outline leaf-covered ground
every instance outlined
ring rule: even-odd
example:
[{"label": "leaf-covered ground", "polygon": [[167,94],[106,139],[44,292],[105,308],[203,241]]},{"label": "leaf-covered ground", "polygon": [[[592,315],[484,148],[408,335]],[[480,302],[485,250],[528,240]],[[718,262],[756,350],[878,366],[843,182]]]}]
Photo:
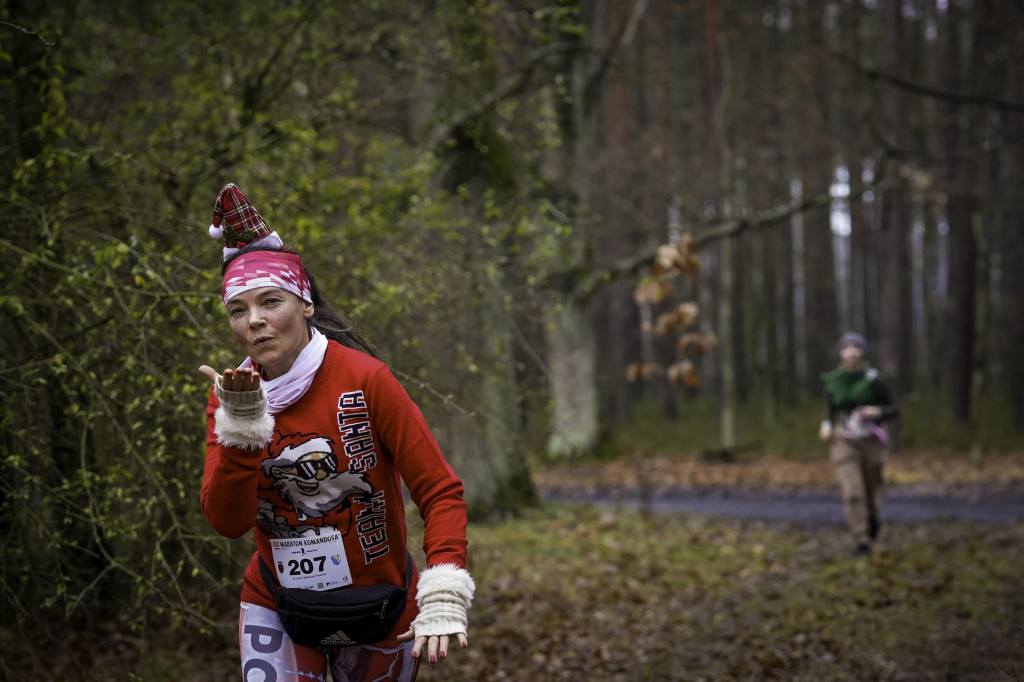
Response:
[{"label": "leaf-covered ground", "polygon": [[[1024,679],[1024,523],[982,524],[943,521],[886,526],[871,559],[852,559],[846,532],[787,524],[721,520],[680,513],[646,517],[632,510],[555,505],[497,524],[473,524],[470,529],[472,570],[480,586],[471,624],[472,645],[441,665],[422,669],[420,680],[813,680],[1000,681]],[[577,463],[535,470],[535,481],[542,486],[595,488],[680,487],[835,488],[834,472],[826,459],[752,458],[729,464],[711,464],[692,457],[629,457],[602,463]],[[951,494],[1024,493],[1024,455],[993,455],[980,459],[916,451],[891,457],[886,470],[887,485]]]},{"label": "leaf-covered ground", "polygon": [[[1024,521],[991,524],[942,521],[887,525],[870,559],[851,559],[845,531],[792,524],[713,519],[686,513],[645,515],[623,508],[548,505],[505,520],[470,524],[470,568],[479,586],[470,621],[470,648],[456,651],[443,664],[422,666],[419,680],[626,681],[657,680],[930,681],[999,682],[1024,679]],[[66,641],[44,645],[55,674],[13,679],[152,680],[208,681],[238,679],[234,607],[225,598],[221,628],[207,633],[182,629],[133,634],[115,623],[98,623],[93,631],[68,632]],[[660,485],[803,487],[835,486],[828,462],[761,459],[726,465],[672,457],[537,469],[537,483],[636,485],[636,475]],[[943,490],[1024,490],[1024,457],[1007,455],[976,461],[947,455],[936,459],[922,453],[894,456],[886,472],[889,483]],[[421,528],[413,524],[410,546],[418,546]]]},{"label": "leaf-covered ground", "polygon": [[530,513],[517,520],[471,527],[472,569],[479,586],[471,623],[471,645],[437,667],[423,667],[420,680],[860,680],[1012,680],[1024,667],[1024,594],[1020,589],[1024,552],[1024,524],[988,525],[945,523],[888,527],[871,559],[849,559],[847,539],[841,534],[744,522],[725,522],[687,515],[659,515],[647,519],[635,512],[561,506]]}]

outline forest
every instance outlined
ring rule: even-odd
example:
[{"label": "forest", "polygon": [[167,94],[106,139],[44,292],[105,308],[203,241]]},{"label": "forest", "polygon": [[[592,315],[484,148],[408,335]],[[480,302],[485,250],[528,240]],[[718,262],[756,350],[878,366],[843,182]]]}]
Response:
[{"label": "forest", "polygon": [[[825,460],[815,429],[822,416],[822,375],[837,364],[836,342],[846,330],[863,333],[904,410],[890,432],[895,451],[919,454],[932,473],[962,459],[1024,492],[1024,4],[1016,0],[486,0],[236,1],[0,0],[0,611],[0,670],[10,679],[183,679],[152,668],[205,660],[212,670],[235,671],[239,577],[253,546],[217,536],[199,511],[208,383],[196,367],[233,367],[241,360],[220,302],[221,245],[206,234],[218,190],[235,182],[302,256],[330,301],[370,337],[420,408],[465,488],[482,573],[481,642],[457,677],[474,679],[1019,679],[1022,600],[1002,592],[1024,553],[1018,524],[975,533],[957,526],[939,537],[898,530],[908,547],[945,547],[950,557],[988,556],[985,576],[941,575],[924,548],[911,567],[894,559],[855,578],[871,609],[880,590],[909,590],[886,601],[930,609],[906,585],[977,596],[901,665],[889,668],[866,655],[851,668],[798,668],[805,660],[835,660],[842,636],[825,627],[783,646],[745,639],[757,662],[720,666],[709,653],[676,660],[650,624],[634,641],[649,644],[642,667],[588,641],[561,644],[595,663],[554,665],[550,642],[519,668],[491,678],[486,654],[538,644],[501,624],[517,595],[490,561],[514,561],[495,538],[567,537],[578,527],[616,549],[630,537],[671,534],[698,549],[651,548],[641,571],[664,595],[626,582],[605,594],[643,602],[641,620],[684,593],[709,615],[729,580],[746,580],[743,556],[769,593],[802,574],[785,562],[808,547],[828,553],[838,540],[800,532],[770,551],[763,527],[564,508],[543,503],[535,482],[543,471],[666,456],[688,461]],[[1002,621],[977,626],[986,673],[915,667],[956,646],[957,628],[987,609]],[[526,598],[546,609],[548,584],[517,564]],[[714,646],[694,615],[658,623]],[[901,646],[919,624],[910,618],[894,622],[890,646]],[[555,632],[570,614],[544,611],[543,633]],[[681,593],[667,579],[677,562],[689,562]],[[724,608],[744,620],[741,594],[730,591]],[[575,581],[608,580],[582,565]]]}]

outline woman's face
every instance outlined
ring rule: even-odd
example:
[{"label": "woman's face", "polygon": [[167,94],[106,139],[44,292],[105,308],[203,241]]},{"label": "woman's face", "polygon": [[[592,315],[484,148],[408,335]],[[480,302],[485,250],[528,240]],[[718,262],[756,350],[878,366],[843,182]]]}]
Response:
[{"label": "woman's face", "polygon": [[848,343],[840,349],[840,356],[844,365],[848,367],[856,367],[862,363],[864,355],[863,350],[859,345],[852,343]]},{"label": "woman's face", "polygon": [[261,365],[265,379],[274,379],[286,373],[310,339],[305,321],[313,315],[313,304],[305,302],[293,294],[276,287],[263,287],[243,292],[229,301],[226,310],[231,327],[242,349],[252,360]]}]

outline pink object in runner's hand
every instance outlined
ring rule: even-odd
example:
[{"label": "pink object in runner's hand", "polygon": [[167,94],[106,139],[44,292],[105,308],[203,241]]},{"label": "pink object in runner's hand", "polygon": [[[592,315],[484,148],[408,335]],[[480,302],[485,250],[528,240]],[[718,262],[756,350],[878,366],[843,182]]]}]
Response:
[{"label": "pink object in runner's hand", "polygon": [[874,422],[870,422],[869,429],[873,435],[874,435],[884,444],[888,444],[888,436],[885,430],[881,426]]}]

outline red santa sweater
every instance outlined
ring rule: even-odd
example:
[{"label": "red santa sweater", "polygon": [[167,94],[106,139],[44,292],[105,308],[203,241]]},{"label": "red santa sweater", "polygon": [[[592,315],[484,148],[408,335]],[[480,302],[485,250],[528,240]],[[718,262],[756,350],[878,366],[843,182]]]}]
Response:
[{"label": "red santa sweater", "polygon": [[[353,586],[405,582],[407,529],[401,487],[403,479],[425,523],[423,547],[429,567],[447,562],[465,569],[467,548],[466,529],[467,520],[462,484],[445,460],[420,411],[383,362],[330,340],[323,362],[305,395],[275,417],[274,436],[267,445],[254,449],[224,445],[215,436],[215,412],[219,403],[212,390],[207,407],[207,452],[201,498],[202,509],[210,524],[222,535],[238,539],[253,528],[257,548],[245,572],[241,600],[274,609],[274,601],[260,577],[257,555],[274,567],[269,538],[309,538],[337,528],[341,532]],[[406,631],[416,612],[414,575],[406,611],[388,639]]]}]

